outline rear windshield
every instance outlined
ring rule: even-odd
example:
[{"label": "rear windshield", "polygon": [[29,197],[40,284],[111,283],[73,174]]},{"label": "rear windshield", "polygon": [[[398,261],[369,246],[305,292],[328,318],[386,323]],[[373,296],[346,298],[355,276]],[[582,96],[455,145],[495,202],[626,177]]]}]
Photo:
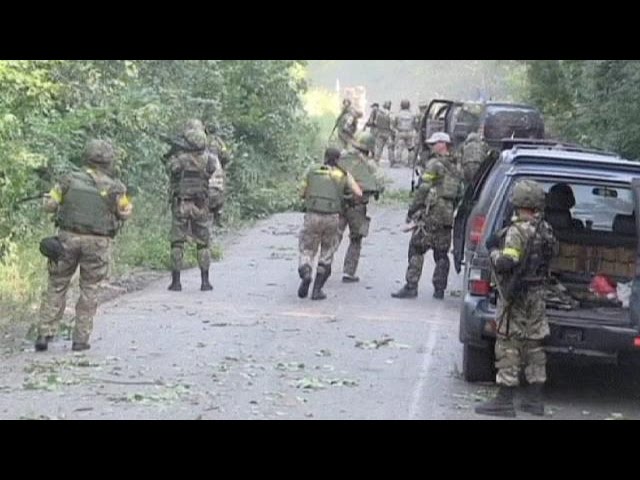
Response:
[{"label": "rear windshield", "polygon": [[[545,219],[555,228],[566,230],[588,230],[617,233],[623,235],[635,235],[635,206],[632,191],[626,187],[608,185],[600,183],[591,183],[555,181],[548,180],[537,180],[543,185],[546,195]],[[512,207],[507,205],[508,210],[512,211]],[[512,182],[511,190],[516,182]]]}]

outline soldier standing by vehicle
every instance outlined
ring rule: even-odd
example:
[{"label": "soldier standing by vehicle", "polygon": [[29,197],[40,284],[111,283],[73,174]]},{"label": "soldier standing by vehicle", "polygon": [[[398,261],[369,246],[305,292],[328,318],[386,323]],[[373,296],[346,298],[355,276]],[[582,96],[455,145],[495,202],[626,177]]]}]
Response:
[{"label": "soldier standing by vehicle", "polygon": [[184,253],[184,245],[190,236],[195,240],[197,247],[197,258],[201,273],[201,291],[213,290],[209,280],[210,252],[210,244],[209,181],[216,168],[216,157],[207,148],[207,136],[202,122],[198,120],[189,120],[186,125],[182,135],[186,147],[177,150],[168,158],[167,166],[171,187],[170,198],[173,218],[170,236],[171,246],[172,280],[169,291],[182,291],[180,275]]},{"label": "soldier standing by vehicle", "polygon": [[351,174],[363,192],[363,196],[346,196],[343,215],[341,216],[339,230],[339,240],[340,242],[348,225],[350,243],[344,260],[343,273],[343,282],[352,283],[360,281],[356,274],[359,261],[363,238],[369,234],[370,219],[367,215],[367,206],[371,197],[378,199],[380,194],[384,192],[384,185],[374,165],[370,162],[369,157],[374,154],[375,140],[371,134],[364,132],[342,156],[339,161],[339,167]]},{"label": "soldier standing by vehicle", "polygon": [[451,143],[449,135],[442,132],[435,132],[427,143],[432,146],[433,153],[422,175],[422,182],[417,191],[413,202],[408,211],[407,223],[413,222],[413,232],[410,242],[408,256],[409,263],[406,274],[406,283],[400,291],[392,294],[393,298],[415,298],[424,263],[424,255],[432,248],[436,266],[433,274],[434,298],[443,300],[448,281],[450,262],[448,255],[450,247],[454,212],[461,193],[461,175],[455,166],[454,159],[449,150]]},{"label": "soldier standing by vehicle", "polygon": [[395,136],[394,145],[395,150],[394,155],[394,161],[391,166],[393,167],[398,163],[402,163],[405,151],[407,154],[408,161],[407,166],[412,165],[412,158],[414,147],[414,116],[410,110],[410,102],[402,99],[400,112],[394,117],[393,122],[394,138]]},{"label": "soldier standing by vehicle", "polygon": [[116,157],[115,148],[110,142],[102,140],[90,140],[85,147],[84,160],[87,166],[85,170],[64,175],[44,199],[44,211],[54,213],[59,231],[58,236],[46,239],[41,244],[41,251],[50,258],[48,265],[49,274],[48,287],[43,297],[38,328],[38,335],[35,345],[36,351],[45,351],[57,332],[59,323],[65,310],[67,292],[73,275],[80,268],[80,297],[76,306],[75,324],[72,339],[72,351],[80,351],[90,349],[89,339],[93,328],[93,321],[97,308],[97,296],[100,283],[107,278],[112,240],[120,229],[122,223],[131,216],[133,207],[123,184],[112,176]]},{"label": "soldier standing by vehicle", "polygon": [[466,185],[470,185],[472,182],[478,169],[489,153],[489,146],[481,137],[477,132],[471,132],[466,139],[461,150],[461,165]]},{"label": "soldier standing by vehicle", "polygon": [[340,151],[334,148],[328,148],[325,153],[325,165],[312,169],[306,176],[303,193],[305,204],[305,210],[304,225],[299,238],[299,248],[300,256],[298,273],[301,279],[298,295],[301,299],[307,297],[312,278],[312,263],[320,247],[320,252],[315,280],[311,300],[322,300],[327,298],[322,289],[331,274],[331,268],[334,255],[339,245],[339,233],[340,215],[342,211],[345,194],[353,195],[357,198],[362,198],[362,191],[351,175],[337,166],[340,155]]},{"label": "soldier standing by vehicle", "polygon": [[544,404],[542,398],[542,389],[546,379],[546,355],[541,341],[550,334],[544,297],[544,283],[549,273],[550,262],[558,247],[551,226],[543,220],[545,194],[541,184],[530,180],[522,180],[516,184],[512,192],[511,203],[517,210],[510,226],[490,238],[487,242],[491,260],[492,274],[500,294],[498,301],[496,318],[497,324],[495,351],[497,374],[496,379],[499,389],[495,398],[475,408],[477,414],[505,417],[516,417],[513,403],[514,391],[520,384],[520,376],[522,369],[528,385],[525,390],[525,397],[521,405],[523,411],[540,416],[544,416]]}]

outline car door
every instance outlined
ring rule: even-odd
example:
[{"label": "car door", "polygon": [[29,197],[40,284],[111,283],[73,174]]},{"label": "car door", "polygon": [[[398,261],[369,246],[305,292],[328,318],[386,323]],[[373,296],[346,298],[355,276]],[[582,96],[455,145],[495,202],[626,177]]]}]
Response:
[{"label": "car door", "polygon": [[636,258],[635,275],[632,287],[632,294],[630,302],[630,313],[633,324],[640,328],[640,220],[638,217],[640,213],[640,178],[637,178],[632,181],[632,188],[634,196],[635,206],[635,214],[637,237],[638,241]]},{"label": "car door", "polygon": [[489,156],[481,165],[477,172],[473,182],[466,189],[463,198],[458,207],[454,221],[453,238],[453,246],[454,266],[457,273],[460,273],[464,260],[465,246],[467,234],[466,230],[470,215],[491,172],[499,157],[496,151],[496,153]]}]

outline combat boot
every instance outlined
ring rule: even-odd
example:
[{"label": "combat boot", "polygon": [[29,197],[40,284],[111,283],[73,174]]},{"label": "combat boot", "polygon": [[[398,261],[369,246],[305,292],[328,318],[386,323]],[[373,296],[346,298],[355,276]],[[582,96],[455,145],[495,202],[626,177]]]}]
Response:
[{"label": "combat boot", "polygon": [[318,271],[314,282],[311,300],[323,300],[327,298],[325,293],[321,290],[329,277],[331,273],[331,267],[324,267],[319,265]]},{"label": "combat boot", "polygon": [[520,407],[521,411],[537,416],[544,416],[545,412],[545,407],[542,398],[543,383],[536,383],[527,385],[524,390],[524,395]]},{"label": "combat boot", "polygon": [[405,299],[412,298],[416,298],[418,294],[417,287],[413,287],[407,284],[401,288],[402,289],[395,293],[390,294],[394,298]]},{"label": "combat boot", "polygon": [[492,399],[476,407],[474,411],[478,414],[501,417],[505,417],[512,418],[516,417],[516,413],[513,402],[513,398],[515,387],[507,387],[501,385],[496,396]]},{"label": "combat boot", "polygon": [[180,276],[181,274],[179,270],[175,270],[173,271],[172,272],[172,282],[168,289],[170,291],[182,291],[181,281],[180,280]]},{"label": "combat boot", "polygon": [[433,296],[433,298],[440,300],[443,300],[445,296],[445,291],[443,290],[435,290]]},{"label": "combat boot", "polygon": [[343,274],[342,281],[342,282],[347,283],[356,283],[360,281],[359,277],[358,277],[354,275],[347,274]]},{"label": "combat boot", "polygon": [[298,290],[298,298],[307,298],[309,290],[312,280],[312,270],[311,266],[307,265],[302,265],[304,266],[299,267],[298,272],[301,279],[302,280]]},{"label": "combat boot", "polygon": [[54,337],[52,336],[44,336],[40,335],[36,340],[35,345],[35,351],[40,352],[49,350],[48,349],[48,343],[52,341]]},{"label": "combat boot", "polygon": [[72,345],[72,351],[76,351],[76,352],[90,349],[90,344],[87,342],[73,342]]},{"label": "combat boot", "polygon": [[213,290],[213,288],[209,281],[209,270],[201,269],[201,291],[209,291]]}]

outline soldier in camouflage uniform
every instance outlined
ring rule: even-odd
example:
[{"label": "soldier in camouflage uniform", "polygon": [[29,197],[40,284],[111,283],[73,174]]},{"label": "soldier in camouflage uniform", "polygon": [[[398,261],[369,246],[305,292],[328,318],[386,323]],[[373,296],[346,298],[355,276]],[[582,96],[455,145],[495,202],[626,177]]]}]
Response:
[{"label": "soldier in camouflage uniform", "polygon": [[338,137],[342,148],[348,148],[354,141],[357,130],[359,120],[362,116],[362,113],[357,111],[352,105],[349,100],[345,100],[343,104],[343,110],[337,122]]},{"label": "soldier in camouflage uniform", "polygon": [[186,125],[182,135],[186,147],[176,151],[167,159],[167,170],[170,178],[171,192],[170,199],[172,211],[172,224],[170,236],[172,269],[172,281],[169,291],[182,291],[180,274],[184,252],[184,245],[190,237],[194,239],[197,246],[197,258],[201,273],[201,291],[213,290],[209,280],[210,252],[210,220],[208,191],[210,179],[216,168],[216,156],[207,147],[208,141],[204,126],[199,120],[190,120]]},{"label": "soldier in camouflage uniform", "polygon": [[97,308],[97,297],[99,285],[107,276],[112,241],[124,221],[130,217],[133,208],[124,185],[112,176],[116,155],[114,147],[110,142],[102,140],[92,140],[87,143],[84,154],[87,169],[63,176],[44,199],[44,208],[46,212],[55,214],[56,224],[59,228],[58,241],[61,257],[48,262],[49,277],[48,286],[41,303],[38,337],[35,343],[36,351],[45,351],[56,333],[66,305],[66,295],[72,278],[79,267],[80,273],[80,297],[76,306],[75,324],[72,339],[72,351],[82,351],[90,348],[89,341]]},{"label": "soldier in camouflage uniform", "polygon": [[390,163],[395,163],[394,150],[393,133],[391,123],[391,109],[392,103],[388,101],[384,103],[382,110],[378,110],[375,121],[375,130],[374,134],[375,140],[375,150],[374,159],[379,165],[385,147],[388,147],[388,155]]},{"label": "soldier in camouflage uniform", "polygon": [[[487,247],[490,251],[492,274],[501,294],[498,300],[496,317],[497,327],[495,346],[498,392],[495,398],[477,407],[475,411],[480,414],[508,417],[516,417],[513,401],[514,391],[520,384],[520,375],[523,370],[527,383],[524,400],[521,405],[522,410],[540,416],[544,415],[544,404],[542,400],[542,388],[546,380],[546,356],[541,342],[550,332],[546,316],[545,293],[545,283],[553,255],[557,254],[558,246],[551,227],[542,217],[545,200],[544,190],[538,182],[522,179],[513,189],[511,202],[516,209],[512,224],[487,240]],[[518,275],[517,282],[509,298],[503,298],[502,294],[507,283],[513,281],[512,275]]]},{"label": "soldier in camouflage uniform", "polygon": [[325,162],[323,166],[313,168],[306,176],[303,192],[306,213],[304,219],[304,225],[299,238],[299,247],[300,257],[298,270],[301,282],[298,292],[300,298],[307,297],[312,277],[312,264],[319,248],[320,250],[317,271],[311,299],[316,300],[322,300],[327,298],[322,289],[331,274],[331,268],[334,255],[339,245],[339,224],[345,195],[353,195],[358,198],[362,197],[362,191],[351,175],[338,167],[337,163],[340,156],[340,151],[334,148],[328,148],[325,153]]},{"label": "soldier in camouflage uniform", "polygon": [[225,173],[230,163],[231,159],[229,152],[223,140],[218,135],[219,127],[214,121],[207,125],[208,149],[215,157],[216,166],[215,170],[209,181],[209,207],[212,217],[212,225],[221,226],[221,219],[225,201],[226,183],[226,177]]},{"label": "soldier in camouflage uniform", "polygon": [[390,165],[394,167],[403,161],[405,151],[406,151],[408,160],[407,166],[412,164],[412,157],[415,149],[414,126],[414,116],[410,110],[410,102],[404,99],[401,103],[401,111],[393,118],[392,127],[394,131],[394,155]]},{"label": "soldier in camouflage uniform", "polygon": [[338,165],[353,176],[363,192],[361,197],[356,197],[349,196],[345,199],[343,216],[341,216],[339,230],[339,239],[341,240],[348,225],[350,243],[344,260],[343,275],[343,282],[352,283],[360,281],[356,274],[359,261],[363,238],[369,234],[370,219],[367,215],[367,206],[371,197],[378,199],[379,195],[384,192],[384,182],[374,163],[370,161],[370,156],[374,154],[375,142],[373,136],[367,133],[363,133],[358,140],[353,143],[352,147],[342,154]]},{"label": "soldier in camouflage uniform", "polygon": [[409,263],[406,275],[406,283],[400,291],[392,294],[393,298],[416,298],[418,292],[417,287],[422,274],[424,256],[428,250],[432,249],[436,266],[433,275],[434,298],[443,300],[448,281],[450,265],[448,254],[450,248],[454,211],[461,194],[461,176],[449,151],[451,140],[447,133],[438,132],[433,134],[427,143],[433,146],[433,153],[422,175],[422,182],[408,211],[407,223],[413,222],[413,232],[409,247],[408,258]]},{"label": "soldier in camouflage uniform", "polygon": [[477,132],[471,132],[468,136],[463,145],[461,151],[461,165],[463,172],[465,183],[467,185],[471,184],[478,169],[489,153],[489,146],[481,137]]}]

